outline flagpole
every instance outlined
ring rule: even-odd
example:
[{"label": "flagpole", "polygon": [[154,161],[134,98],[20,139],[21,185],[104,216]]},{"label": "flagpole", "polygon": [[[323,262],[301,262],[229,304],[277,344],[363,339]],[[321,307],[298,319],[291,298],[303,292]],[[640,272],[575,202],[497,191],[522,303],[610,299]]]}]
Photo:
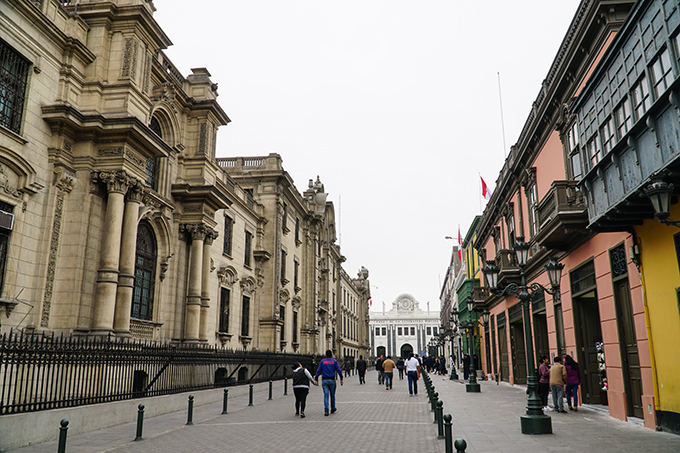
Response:
[{"label": "flagpole", "polygon": [[478,195],[479,197],[480,214],[484,213],[483,212],[482,205],[482,191],[483,189],[481,183],[481,173],[478,173],[479,179],[479,183],[478,181],[479,187]]},{"label": "flagpole", "polygon": [[500,72],[497,72],[498,82],[499,99],[500,109],[501,123],[502,129],[503,143],[504,157],[507,158],[507,152],[505,136],[504,123],[503,111],[502,98],[501,87]]}]

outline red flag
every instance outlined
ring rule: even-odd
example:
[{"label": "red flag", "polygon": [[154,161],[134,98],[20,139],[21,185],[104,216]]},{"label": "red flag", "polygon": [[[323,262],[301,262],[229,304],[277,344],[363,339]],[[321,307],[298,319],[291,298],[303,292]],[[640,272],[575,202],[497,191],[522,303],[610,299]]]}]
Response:
[{"label": "red flag", "polygon": [[369,307],[372,306],[372,299],[369,299]]},{"label": "red flag", "polygon": [[491,193],[487,185],[481,176],[480,174],[480,176],[482,187],[482,195],[487,201],[490,199],[491,195]]},{"label": "red flag", "polygon": [[462,238],[460,228],[459,226],[458,229],[458,250],[459,260],[462,261],[462,243],[463,245]]}]

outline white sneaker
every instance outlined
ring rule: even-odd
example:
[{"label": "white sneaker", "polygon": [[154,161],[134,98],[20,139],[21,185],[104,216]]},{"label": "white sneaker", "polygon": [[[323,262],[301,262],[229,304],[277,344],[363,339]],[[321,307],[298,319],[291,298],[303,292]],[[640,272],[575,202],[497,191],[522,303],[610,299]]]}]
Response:
[{"label": "white sneaker", "polygon": [[551,407],[547,406],[542,409],[545,411],[553,411],[553,409]]}]

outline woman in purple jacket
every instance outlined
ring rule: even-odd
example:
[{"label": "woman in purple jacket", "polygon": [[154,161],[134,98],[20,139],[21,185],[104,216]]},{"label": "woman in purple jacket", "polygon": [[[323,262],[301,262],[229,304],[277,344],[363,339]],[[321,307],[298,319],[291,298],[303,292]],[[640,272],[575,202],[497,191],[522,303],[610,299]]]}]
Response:
[{"label": "woman in purple jacket", "polygon": [[[580,382],[580,370],[577,362],[575,362],[571,356],[565,354],[565,367],[567,371],[567,375],[566,396],[568,404],[570,410],[578,411],[578,389]],[[573,398],[573,407],[572,404],[572,396]]]},{"label": "woman in purple jacket", "polygon": [[548,405],[548,397],[550,390],[550,373],[549,358],[546,356],[542,356],[538,359],[540,364],[538,369],[539,385],[538,391],[542,402],[543,410],[548,411],[552,410]]}]

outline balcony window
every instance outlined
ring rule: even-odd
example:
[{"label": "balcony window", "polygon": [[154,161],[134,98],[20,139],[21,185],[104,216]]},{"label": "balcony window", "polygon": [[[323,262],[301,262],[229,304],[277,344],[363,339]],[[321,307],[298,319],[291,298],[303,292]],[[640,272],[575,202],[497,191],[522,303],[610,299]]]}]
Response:
[{"label": "balcony window", "polygon": [[280,304],[279,309],[279,314],[280,320],[282,323],[280,333],[280,341],[285,341],[285,317],[286,307]]},{"label": "balcony window", "polygon": [[[1,227],[0,228],[0,295],[4,285],[6,266],[10,242],[10,236],[11,230]],[[3,211],[4,216],[9,217],[13,211],[13,206],[0,201],[0,211]]]},{"label": "balcony window", "polygon": [[616,134],[613,117],[609,117],[603,125],[601,129],[602,142],[603,150],[605,155],[611,151],[613,147],[616,142]]},{"label": "balcony window", "polygon": [[587,144],[588,155],[590,163],[590,168],[592,168],[601,160],[602,154],[601,149],[601,144],[599,136],[595,135]]},{"label": "balcony window", "polygon": [[514,214],[510,213],[507,218],[508,238],[508,243],[510,244],[514,244],[515,242],[515,229]]},{"label": "balcony window", "polygon": [[652,79],[655,97],[658,99],[666,90],[670,86],[673,81],[672,67],[668,49],[665,49],[658,57],[652,65]]},{"label": "balcony window", "polygon": [[249,329],[250,307],[250,297],[244,295],[242,296],[241,327],[241,336],[245,337],[249,337]]},{"label": "balcony window", "polygon": [[20,133],[25,100],[25,95],[30,63],[12,48],[7,45],[4,41],[0,40],[0,125],[5,127],[16,133]]},{"label": "balcony window", "polygon": [[646,76],[643,75],[637,83],[633,87],[631,91],[633,106],[636,116],[636,120],[642,118],[651,105],[650,94],[646,79]]},{"label": "balcony window", "polygon": [[619,137],[624,137],[631,128],[633,124],[631,102],[630,98],[627,97],[616,107],[615,112],[616,124],[618,129]]},{"label": "balcony window", "polygon": [[300,264],[296,259],[294,262],[294,277],[293,284],[294,282],[294,287],[299,287],[298,282],[299,272],[299,268]]},{"label": "balcony window", "polygon": [[281,250],[281,273],[280,277],[282,281],[282,282],[286,280],[286,264],[287,254],[285,250]]},{"label": "balcony window", "polygon": [[582,177],[582,172],[580,154],[580,137],[578,129],[578,124],[575,122],[568,133],[568,149],[571,165],[571,175],[574,180],[580,180]]},{"label": "balcony window", "polygon": [[538,231],[538,208],[537,189],[536,184],[534,181],[531,185],[526,188],[526,193],[528,205],[530,231],[532,238]]},{"label": "balcony window", "polygon": [[219,325],[218,330],[219,332],[228,333],[229,331],[229,313],[230,293],[230,289],[221,287],[220,290],[220,302]]}]

